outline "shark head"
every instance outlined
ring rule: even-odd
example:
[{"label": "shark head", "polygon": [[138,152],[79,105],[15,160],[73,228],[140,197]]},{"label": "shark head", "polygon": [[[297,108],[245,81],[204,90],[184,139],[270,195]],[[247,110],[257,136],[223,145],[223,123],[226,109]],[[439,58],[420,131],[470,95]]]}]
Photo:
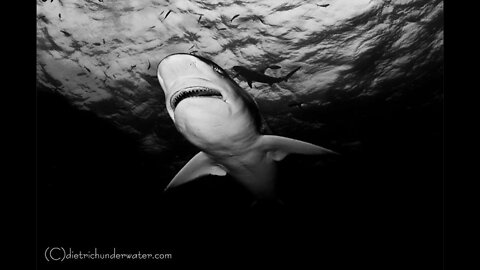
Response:
[{"label": "shark head", "polygon": [[159,64],[157,70],[157,77],[164,92],[167,111],[179,131],[198,147],[203,148],[212,143],[216,145],[220,142],[228,143],[241,137],[245,137],[244,132],[251,132],[258,129],[259,122],[257,108],[255,103],[248,93],[239,87],[220,66],[209,60],[202,57],[190,54],[179,53],[166,56]]}]

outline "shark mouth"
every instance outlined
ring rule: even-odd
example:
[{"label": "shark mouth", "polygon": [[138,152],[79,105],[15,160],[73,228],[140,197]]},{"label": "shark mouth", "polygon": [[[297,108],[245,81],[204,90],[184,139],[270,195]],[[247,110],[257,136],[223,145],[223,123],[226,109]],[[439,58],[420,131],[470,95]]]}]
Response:
[{"label": "shark mouth", "polygon": [[223,97],[219,91],[210,88],[204,87],[195,86],[193,87],[189,87],[181,90],[174,94],[171,98],[171,106],[173,110],[176,108],[181,101],[188,98],[201,97],[209,97],[214,98],[223,99]]}]

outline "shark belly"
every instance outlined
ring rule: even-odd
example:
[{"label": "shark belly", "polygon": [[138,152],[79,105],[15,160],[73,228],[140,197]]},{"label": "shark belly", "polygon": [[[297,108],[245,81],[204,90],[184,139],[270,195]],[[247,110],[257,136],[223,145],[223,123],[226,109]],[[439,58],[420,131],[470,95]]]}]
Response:
[{"label": "shark belly", "polygon": [[248,150],[240,154],[226,157],[211,156],[212,160],[214,160],[224,168],[226,172],[258,199],[276,199],[276,188],[275,181],[277,173],[276,172],[276,162],[268,156],[266,152],[252,145]]}]

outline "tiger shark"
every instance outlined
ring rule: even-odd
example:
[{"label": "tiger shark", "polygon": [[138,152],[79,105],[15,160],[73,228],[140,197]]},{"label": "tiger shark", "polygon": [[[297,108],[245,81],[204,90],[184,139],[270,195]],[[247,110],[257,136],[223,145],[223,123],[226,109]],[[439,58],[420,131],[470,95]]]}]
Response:
[{"label": "tiger shark", "polygon": [[328,149],[309,143],[289,138],[279,136],[262,134],[262,119],[257,104],[250,94],[239,86],[222,68],[212,61],[201,56],[185,53],[175,53],[167,56],[160,61],[157,68],[157,77],[165,95],[166,109],[178,131],[190,142],[201,150],[180,170],[167,186],[165,190],[172,188],[207,175],[224,176],[228,174],[238,181],[242,185],[258,200],[278,200],[278,196],[275,183],[277,162],[283,159],[289,154],[319,155],[336,153]]}]

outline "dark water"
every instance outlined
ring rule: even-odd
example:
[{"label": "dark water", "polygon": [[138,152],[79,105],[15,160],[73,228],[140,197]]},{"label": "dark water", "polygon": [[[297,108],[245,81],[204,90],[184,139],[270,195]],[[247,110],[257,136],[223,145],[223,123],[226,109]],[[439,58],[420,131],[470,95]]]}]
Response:
[{"label": "dark water", "polygon": [[[38,250],[40,266],[64,268],[66,264],[47,263],[42,258],[45,247],[111,248],[172,253],[175,259],[156,262],[162,267],[178,265],[219,265],[227,269],[234,265],[294,266],[301,268],[305,264],[332,269],[365,267],[370,269],[411,268],[432,268],[441,265],[442,241],[443,141],[443,1],[435,1],[327,1],[330,6],[313,10],[317,2],[261,2],[257,5],[245,2],[207,4],[199,1],[135,2],[116,4],[101,2],[39,1],[37,15],[45,15],[37,24],[38,159]],[[279,184],[284,206],[262,204],[252,208],[250,195],[228,177],[205,177],[164,194],[165,186],[186,161],[198,151],[181,137],[165,114],[162,94],[154,78],[156,63],[162,56],[175,50],[188,51],[193,44],[198,53],[212,59],[226,68],[239,64],[254,68],[265,62],[282,65],[276,76],[297,65],[302,67],[291,81],[269,88],[260,84],[248,90],[256,99],[275,133],[328,147],[342,154],[339,158],[320,159],[293,155],[281,162]],[[306,106],[299,108],[287,106],[291,101],[308,101]],[[210,27],[197,23],[199,13]],[[104,266],[105,262],[83,262],[88,265]],[[149,264],[136,261],[136,266]]]},{"label": "dark water", "polygon": [[[427,267],[440,263],[442,202],[442,136],[441,107],[435,106],[410,111],[379,108],[357,109],[355,114],[364,114],[369,117],[352,116],[353,112],[339,111],[338,117],[326,116],[336,128],[332,133],[360,139],[365,142],[359,151],[344,154],[340,159],[318,165],[311,158],[293,157],[282,161],[280,186],[286,207],[264,205],[250,209],[250,196],[231,180],[217,177],[205,178],[166,194],[161,193],[167,181],[169,161],[138,150],[136,141],[90,113],[78,111],[69,106],[62,98],[41,94],[39,99],[45,107],[39,106],[38,192],[39,196],[39,244],[66,246],[148,248],[173,252],[177,260],[169,263],[202,262],[234,262],[253,263],[253,259],[275,264],[305,262],[321,265],[384,267],[402,265],[407,267],[413,264]],[[312,134],[303,134],[307,138]]]}]

